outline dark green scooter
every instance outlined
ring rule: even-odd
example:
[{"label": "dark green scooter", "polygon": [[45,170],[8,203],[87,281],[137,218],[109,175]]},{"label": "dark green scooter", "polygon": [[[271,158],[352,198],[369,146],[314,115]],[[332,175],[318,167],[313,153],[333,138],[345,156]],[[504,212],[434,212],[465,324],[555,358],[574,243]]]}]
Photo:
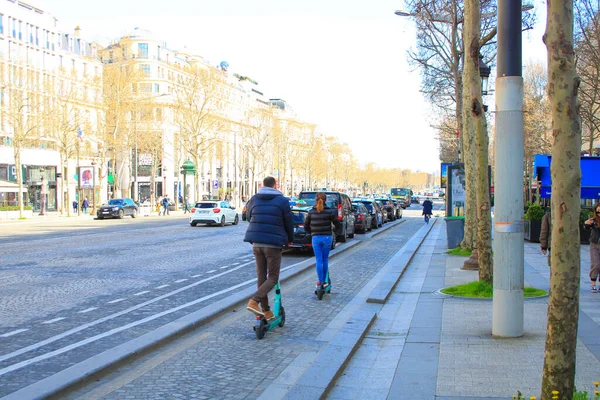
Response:
[{"label": "dark green scooter", "polygon": [[276,327],[276,326],[283,327],[285,323],[285,312],[284,308],[281,303],[281,294],[279,282],[275,286],[275,295],[273,309],[274,318],[267,320],[264,316],[258,315],[256,317],[256,323],[253,328],[255,332],[257,339],[262,339],[268,331],[270,331]]}]

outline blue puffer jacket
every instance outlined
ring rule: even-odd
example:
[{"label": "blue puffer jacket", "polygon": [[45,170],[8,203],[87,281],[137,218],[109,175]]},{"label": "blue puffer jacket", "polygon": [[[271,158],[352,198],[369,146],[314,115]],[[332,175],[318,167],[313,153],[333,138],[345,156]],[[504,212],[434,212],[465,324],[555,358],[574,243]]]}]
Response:
[{"label": "blue puffer jacket", "polygon": [[249,224],[244,240],[245,242],[284,246],[293,241],[293,219],[288,199],[285,198],[281,192],[275,189],[267,187],[263,187],[250,200],[247,204],[247,209],[246,213]]}]

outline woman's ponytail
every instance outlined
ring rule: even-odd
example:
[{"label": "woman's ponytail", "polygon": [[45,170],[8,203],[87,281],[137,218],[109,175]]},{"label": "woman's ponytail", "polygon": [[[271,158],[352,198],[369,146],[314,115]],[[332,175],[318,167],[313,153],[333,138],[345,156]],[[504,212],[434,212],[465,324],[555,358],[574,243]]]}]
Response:
[{"label": "woman's ponytail", "polygon": [[320,213],[322,212],[325,206],[326,196],[324,193],[317,193],[316,198],[316,210]]}]

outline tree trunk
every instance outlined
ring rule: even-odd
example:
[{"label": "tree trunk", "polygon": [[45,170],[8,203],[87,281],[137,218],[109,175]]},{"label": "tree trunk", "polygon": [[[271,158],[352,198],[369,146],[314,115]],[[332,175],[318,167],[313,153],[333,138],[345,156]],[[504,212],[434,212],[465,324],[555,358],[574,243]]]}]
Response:
[{"label": "tree trunk", "polygon": [[580,167],[581,128],[577,95],[579,80],[575,70],[573,40],[573,0],[556,1],[552,0],[547,3],[547,25],[544,40],[548,50],[548,92],[552,109],[553,135],[551,174],[553,184],[552,191],[552,230],[550,290],[544,364],[542,382],[542,399],[552,399],[552,390],[557,390],[561,399],[572,400],[574,388],[579,303],[580,261],[579,225],[581,172]]},{"label": "tree trunk", "polygon": [[[465,212],[464,235],[461,247],[472,251],[475,247],[475,242],[477,231],[477,221],[476,174],[475,123],[472,114],[473,92],[481,89],[472,86],[478,86],[478,68],[475,67],[472,62],[464,62],[462,82],[463,86],[462,96],[463,94],[462,104],[469,107],[462,107],[462,129],[461,133],[464,147],[462,153],[464,162],[465,174],[465,190],[466,194],[465,203]],[[477,40],[476,51],[478,55],[478,34],[466,32],[466,25],[463,33],[464,43],[469,43]],[[477,34],[477,39],[473,38]]]},{"label": "tree trunk", "polygon": [[69,182],[69,172],[68,163],[65,163],[64,171],[64,175],[62,180],[63,184],[63,196],[65,192],[64,187],[65,183],[67,187],[66,196],[66,200],[67,216],[71,217],[71,212],[72,206],[70,201]]},{"label": "tree trunk", "polygon": [[[478,251],[479,279],[491,284],[493,276],[491,241],[491,225],[490,204],[488,184],[488,150],[489,142],[487,134],[487,125],[482,103],[481,80],[479,73],[480,30],[480,0],[469,0],[464,3],[465,18],[463,31],[465,47],[465,60],[463,70],[463,102],[464,114],[463,124],[469,126],[469,133],[473,132],[473,150],[469,150],[469,156],[474,158],[466,170],[472,175],[467,177],[467,194],[468,192],[465,223],[465,233],[469,222],[468,218],[472,218],[471,223],[476,229],[474,233],[472,228],[468,235],[474,235],[472,239]],[[473,201],[470,186],[474,193],[475,201]],[[469,177],[472,183],[469,185]]]},{"label": "tree trunk", "polygon": [[24,206],[23,201],[23,182],[21,160],[21,150],[19,146],[15,145],[14,150],[14,155],[16,172],[16,176],[18,187],[18,198],[19,214],[19,218],[22,219],[23,217]]}]

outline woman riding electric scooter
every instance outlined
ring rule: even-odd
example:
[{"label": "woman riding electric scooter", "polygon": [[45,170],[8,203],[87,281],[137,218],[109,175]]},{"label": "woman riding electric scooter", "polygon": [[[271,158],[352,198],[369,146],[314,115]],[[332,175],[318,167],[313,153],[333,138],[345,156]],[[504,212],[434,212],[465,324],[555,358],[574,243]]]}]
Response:
[{"label": "woman riding electric scooter", "polygon": [[327,197],[325,193],[319,192],[316,196],[316,203],[305,218],[304,224],[304,228],[307,233],[311,234],[312,242],[312,246],[316,259],[316,267],[318,280],[315,293],[320,301],[325,293],[331,292],[331,283],[328,271],[328,264],[329,254],[332,244],[333,237],[339,226],[339,222],[337,218],[337,213],[334,213],[332,209],[326,205]]}]

